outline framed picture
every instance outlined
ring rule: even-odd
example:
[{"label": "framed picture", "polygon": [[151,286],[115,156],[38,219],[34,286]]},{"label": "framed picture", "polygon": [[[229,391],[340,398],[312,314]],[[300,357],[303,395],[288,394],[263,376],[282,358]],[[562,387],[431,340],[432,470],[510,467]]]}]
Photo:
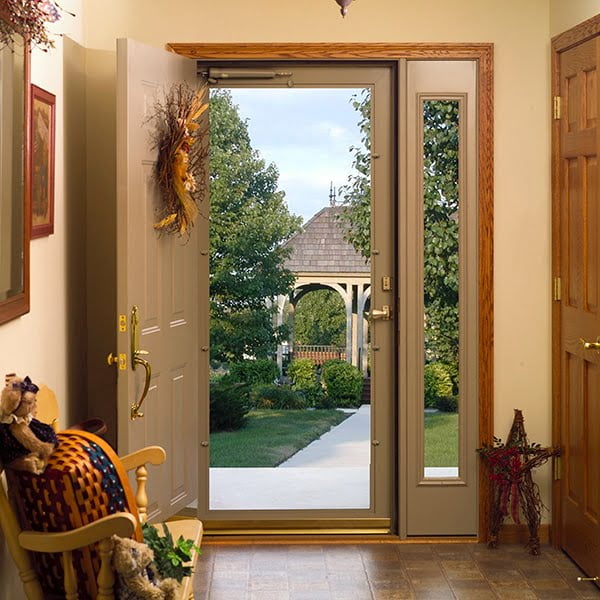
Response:
[{"label": "framed picture", "polygon": [[55,162],[55,96],[35,85],[31,85],[31,217],[32,221],[31,238],[36,238],[49,235],[54,232],[54,184]]}]

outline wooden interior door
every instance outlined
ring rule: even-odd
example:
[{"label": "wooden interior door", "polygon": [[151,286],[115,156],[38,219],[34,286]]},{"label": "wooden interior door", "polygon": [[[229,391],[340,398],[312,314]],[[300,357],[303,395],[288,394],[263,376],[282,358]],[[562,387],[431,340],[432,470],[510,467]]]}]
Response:
[{"label": "wooden interior door", "polygon": [[[149,481],[149,498],[148,517],[152,519],[165,518],[191,503],[197,496],[197,443],[198,379],[199,241],[206,219],[198,218],[199,223],[188,238],[159,233],[153,228],[161,198],[153,176],[157,152],[152,146],[152,122],[149,118],[157,101],[172,83],[187,81],[194,89],[198,83],[194,61],[122,38],[117,44],[117,302],[119,330],[117,341],[118,354],[127,356],[127,368],[118,370],[118,448],[120,453],[130,452],[146,445],[161,445],[167,452],[167,462],[153,472]],[[140,410],[144,417],[132,418],[131,405],[140,400],[146,381],[143,364],[133,368],[132,343],[134,339],[136,347],[148,353],[144,357],[151,367],[148,394]],[[138,322],[138,336],[133,329],[136,317]]]},{"label": "wooden interior door", "polygon": [[600,222],[598,162],[600,101],[597,72],[600,54],[600,37],[596,35],[561,52],[558,58],[560,97],[555,103],[560,105],[558,132],[558,154],[557,158],[559,242],[560,293],[555,299],[560,301],[560,338],[559,342],[560,368],[560,439],[563,451],[563,471],[560,486],[560,538],[563,549],[591,576],[600,575],[600,403],[600,345],[596,343],[600,335]]}]

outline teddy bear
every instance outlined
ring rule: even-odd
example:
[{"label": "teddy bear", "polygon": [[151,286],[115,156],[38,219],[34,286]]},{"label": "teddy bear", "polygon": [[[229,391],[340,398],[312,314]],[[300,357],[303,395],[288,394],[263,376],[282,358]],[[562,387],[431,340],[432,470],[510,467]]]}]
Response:
[{"label": "teddy bear", "polygon": [[50,455],[58,443],[56,435],[51,426],[43,423],[34,418],[36,411],[36,395],[39,387],[33,383],[29,377],[22,379],[11,373],[5,376],[5,386],[0,393],[0,467],[5,466],[12,469],[26,471],[36,474],[41,474],[45,469]]},{"label": "teddy bear", "polygon": [[161,579],[153,564],[154,554],[147,544],[128,538],[122,538],[115,535],[111,537],[114,544],[112,561],[117,580],[116,585],[116,597],[120,600],[176,600],[179,590],[179,584],[176,579],[170,578]]}]

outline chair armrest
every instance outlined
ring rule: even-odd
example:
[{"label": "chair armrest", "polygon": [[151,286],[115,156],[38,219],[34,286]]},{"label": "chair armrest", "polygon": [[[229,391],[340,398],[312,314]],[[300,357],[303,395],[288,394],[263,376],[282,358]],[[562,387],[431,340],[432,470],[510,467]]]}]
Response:
[{"label": "chair armrest", "polygon": [[37,552],[65,552],[84,547],[115,535],[122,537],[131,537],[137,526],[137,521],[134,515],[124,512],[110,515],[101,518],[94,522],[70,531],[53,533],[28,531],[20,532],[18,539],[20,544],[24,549]]},{"label": "chair armrest", "polygon": [[128,471],[139,467],[145,464],[160,465],[166,460],[166,452],[161,446],[149,446],[136,451],[135,451],[120,458],[123,467]]}]

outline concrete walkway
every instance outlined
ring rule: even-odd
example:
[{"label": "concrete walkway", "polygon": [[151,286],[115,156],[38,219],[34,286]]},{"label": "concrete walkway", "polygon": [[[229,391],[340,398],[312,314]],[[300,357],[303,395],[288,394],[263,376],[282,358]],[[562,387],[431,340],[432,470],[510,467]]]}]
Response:
[{"label": "concrete walkway", "polygon": [[[295,454],[276,468],[210,468],[210,510],[261,510],[364,509],[370,507],[370,436],[371,424],[370,405],[363,405],[347,419]],[[453,478],[458,476],[458,469],[451,467],[425,468],[425,476],[433,478]]]},{"label": "concrete walkway", "polygon": [[237,510],[310,509],[369,508],[370,424],[370,405],[363,405],[359,410],[276,468],[210,468],[210,510]]}]

